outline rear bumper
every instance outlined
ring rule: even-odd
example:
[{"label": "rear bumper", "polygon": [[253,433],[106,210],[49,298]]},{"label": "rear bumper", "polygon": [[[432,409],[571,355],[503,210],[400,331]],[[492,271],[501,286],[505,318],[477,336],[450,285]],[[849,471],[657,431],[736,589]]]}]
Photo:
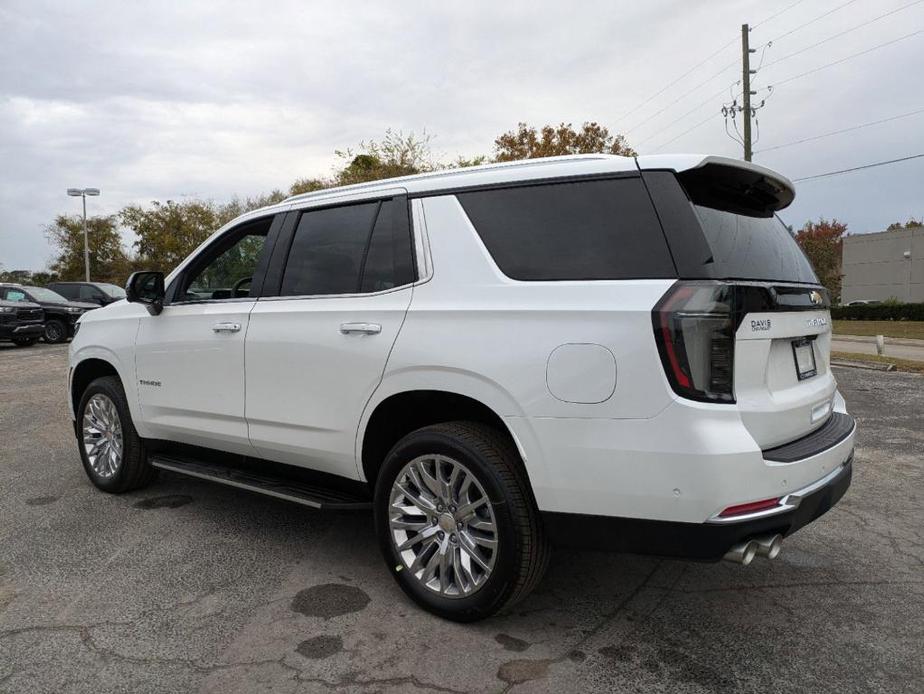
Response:
[{"label": "rear bumper", "polygon": [[663,556],[704,561],[719,561],[734,544],[757,536],[777,534],[788,536],[823,515],[841,499],[851,484],[853,454],[852,450],[844,464],[828,475],[807,488],[790,494],[791,508],[782,513],[742,519],[724,523],[691,523],[552,512],[543,512],[542,516],[546,530],[553,544],[561,546]]}]

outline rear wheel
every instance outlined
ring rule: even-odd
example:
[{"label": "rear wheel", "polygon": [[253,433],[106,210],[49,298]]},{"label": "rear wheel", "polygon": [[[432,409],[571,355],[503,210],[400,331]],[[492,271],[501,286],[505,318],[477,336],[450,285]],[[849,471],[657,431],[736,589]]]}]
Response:
[{"label": "rear wheel", "polygon": [[86,473],[95,486],[104,491],[112,493],[121,493],[144,487],[154,479],[156,472],[148,463],[144,444],[134,428],[121,382],[115,376],[105,376],[92,381],[82,396],[77,414],[80,453]]},{"label": "rear wheel", "polygon": [[402,589],[423,608],[446,619],[466,622],[485,618],[525,597],[541,579],[548,561],[549,547],[517,452],[510,439],[491,427],[476,422],[454,422],[424,427],[406,436],[390,451],[377,480],[374,500],[376,527],[385,560]]},{"label": "rear wheel", "polygon": [[13,339],[13,341],[16,346],[32,346],[37,342],[37,338],[33,337],[18,337]]},{"label": "rear wheel", "polygon": [[67,337],[67,331],[63,323],[57,320],[50,320],[46,322],[45,327],[44,338],[46,342],[54,344],[65,341]]}]

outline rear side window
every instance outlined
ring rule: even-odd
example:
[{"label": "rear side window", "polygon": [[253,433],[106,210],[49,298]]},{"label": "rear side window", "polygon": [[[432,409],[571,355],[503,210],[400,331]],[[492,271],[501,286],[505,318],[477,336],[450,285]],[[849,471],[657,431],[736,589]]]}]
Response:
[{"label": "rear side window", "polygon": [[377,292],[413,282],[412,254],[405,199],[396,199],[308,211],[300,217],[285,268],[280,295],[287,296],[332,295]]},{"label": "rear side window", "polygon": [[675,278],[676,272],[656,214],[640,177],[560,183],[459,193],[459,201],[498,266],[505,275],[518,280],[608,280],[646,278]]}]

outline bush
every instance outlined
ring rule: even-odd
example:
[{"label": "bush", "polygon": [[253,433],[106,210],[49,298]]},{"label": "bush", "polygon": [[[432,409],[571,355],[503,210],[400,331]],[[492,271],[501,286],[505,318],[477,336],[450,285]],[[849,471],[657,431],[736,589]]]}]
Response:
[{"label": "bush", "polygon": [[831,314],[833,319],[842,320],[885,321],[924,321],[924,303],[896,303],[891,302],[875,305],[861,305],[832,307]]}]

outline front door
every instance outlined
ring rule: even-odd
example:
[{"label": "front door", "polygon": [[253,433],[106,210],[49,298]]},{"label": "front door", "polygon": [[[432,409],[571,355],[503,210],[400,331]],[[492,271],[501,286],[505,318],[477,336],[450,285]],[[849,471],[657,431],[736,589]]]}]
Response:
[{"label": "front door", "polygon": [[246,414],[252,443],[261,457],[353,478],[358,476],[354,451],[356,433],[362,411],[378,384],[410,303],[414,280],[406,197],[400,195],[392,198],[290,213],[298,216],[289,252],[277,288],[267,286],[251,314],[246,343]]},{"label": "front door", "polygon": [[157,316],[146,316],[141,319],[136,344],[136,373],[141,411],[151,437],[216,448],[247,455],[252,453],[244,417],[244,347],[250,314],[255,304],[271,243],[267,243],[273,220],[272,216],[241,224],[225,233],[203,250],[171,284],[163,311]]}]

